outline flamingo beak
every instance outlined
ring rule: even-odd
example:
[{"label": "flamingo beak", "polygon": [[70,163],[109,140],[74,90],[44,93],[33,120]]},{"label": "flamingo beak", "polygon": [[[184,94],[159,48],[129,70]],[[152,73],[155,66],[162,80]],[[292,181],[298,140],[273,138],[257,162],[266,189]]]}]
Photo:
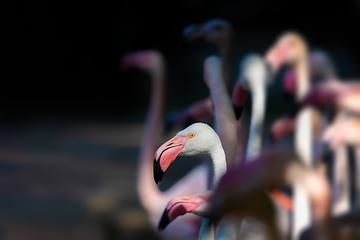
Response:
[{"label": "flamingo beak", "polygon": [[156,184],[160,186],[164,173],[172,162],[173,162],[183,149],[187,140],[187,136],[175,136],[175,137],[171,139],[159,147],[155,153],[154,166],[153,171],[154,169],[154,179]]},{"label": "flamingo beak", "polygon": [[288,54],[288,52],[289,48],[285,45],[284,44],[280,44],[270,49],[266,54],[265,59],[270,65],[273,73],[277,72],[282,65],[285,61]]},{"label": "flamingo beak", "polygon": [[175,220],[179,216],[184,215],[187,213],[191,213],[197,210],[197,209],[201,209],[198,214],[205,218],[207,208],[209,203],[208,202],[208,198],[211,196],[212,192],[208,192],[211,194],[206,193],[204,196],[200,195],[193,195],[183,196],[177,197],[169,201],[163,213],[158,226],[158,230],[164,230],[168,224]]},{"label": "flamingo beak", "polygon": [[241,117],[243,109],[245,105],[249,91],[246,89],[241,85],[240,81],[236,81],[233,91],[232,98],[233,106],[237,120]]}]

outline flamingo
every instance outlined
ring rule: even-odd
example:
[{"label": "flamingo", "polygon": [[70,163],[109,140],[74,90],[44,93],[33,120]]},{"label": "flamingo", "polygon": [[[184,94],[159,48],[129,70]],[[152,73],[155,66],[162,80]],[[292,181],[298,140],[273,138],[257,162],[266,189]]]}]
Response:
[{"label": "flamingo", "polygon": [[[299,105],[304,106],[309,106],[310,102],[320,104],[327,105],[332,102],[336,101],[339,114],[338,113],[335,122],[343,121],[345,111],[355,111],[360,108],[355,106],[355,101],[359,101],[360,99],[356,93],[357,92],[356,87],[358,83],[348,84],[352,87],[345,87],[344,84],[336,80],[336,73],[332,64],[328,57],[320,51],[317,51],[311,55],[309,60],[312,74],[317,79],[325,78],[327,80],[318,84],[315,88],[311,89],[309,94],[305,98]],[[338,146],[335,152],[334,181],[334,187],[337,191],[334,191],[334,200],[335,204],[332,206],[334,214],[340,214],[349,210],[349,192],[347,188],[349,181],[347,178],[347,168],[346,149],[343,147]],[[277,138],[293,129],[296,123],[291,119],[283,118],[273,126],[272,131]],[[294,89],[290,87],[295,85],[290,83],[296,81],[286,81],[288,89]],[[306,72],[300,69],[298,72],[302,73]],[[299,106],[298,109],[302,109]]]},{"label": "flamingo", "polygon": [[[336,72],[333,64],[329,56],[324,51],[318,50],[312,50],[308,57],[310,75],[313,82],[318,82],[323,81],[329,79],[333,79],[337,77]],[[291,118],[287,117],[282,117],[277,120],[272,124],[271,128],[271,132],[274,138],[278,139],[293,131],[295,128],[295,120]],[[283,80],[283,90],[288,94],[292,94],[295,92],[296,82],[296,77],[293,69],[286,70]]]},{"label": "flamingo", "polygon": [[[213,177],[210,189],[213,189],[222,175],[226,172],[227,167],[225,153],[218,135],[210,126],[204,123],[195,123],[176,134],[173,138],[166,142],[157,149],[155,153],[154,168],[154,179],[157,184],[161,183],[164,173],[175,159],[179,155],[189,156],[203,154],[208,154],[212,160],[213,168]],[[209,220],[207,218],[203,218],[199,234],[199,239],[215,239],[215,226],[210,225],[210,228],[208,225]]]},{"label": "flamingo", "polygon": [[[264,113],[265,96],[265,88],[267,84],[267,68],[265,63],[262,58],[254,54],[246,57],[242,63],[243,75],[240,82],[244,89],[251,89],[253,95],[253,110],[250,134],[247,152],[248,157],[257,155],[260,151],[261,139],[261,131]],[[220,124],[216,125],[230,128],[226,136],[219,135],[222,143],[228,140],[231,133],[234,138],[236,138],[235,131],[231,127],[237,127],[234,123],[235,119],[234,113],[231,109],[231,105],[229,97],[225,93],[225,88],[220,76],[220,60],[216,57],[208,57],[204,64],[204,78],[209,88],[214,105],[216,119]],[[203,197],[196,195],[180,197],[171,200],[164,211],[163,219],[160,221],[160,225],[166,226],[170,221],[178,216],[189,212],[196,213],[196,209],[203,205],[204,203]],[[227,132],[221,129],[220,128],[219,132]],[[231,142],[226,142],[227,144],[231,144]],[[202,202],[198,200],[202,198]],[[176,206],[175,210],[172,206]],[[225,151],[227,157],[227,151]]]},{"label": "flamingo", "polygon": [[[262,138],[262,130],[265,112],[266,98],[266,87],[269,83],[269,77],[268,70],[267,66],[265,62],[259,55],[255,54],[248,54],[242,62],[242,72],[241,76],[238,81],[240,85],[238,85],[242,92],[250,90],[252,97],[252,111],[251,118],[249,135],[246,153],[247,160],[252,159],[260,153]],[[240,94],[246,97],[246,92],[245,94]],[[236,93],[234,91],[234,96]],[[240,95],[240,100],[242,97]]]},{"label": "flamingo", "polygon": [[[195,168],[166,191],[162,192],[152,183],[153,179],[151,168],[152,168],[153,153],[156,149],[156,145],[160,138],[161,132],[163,110],[164,102],[165,74],[165,63],[162,54],[155,50],[148,50],[128,54],[123,57],[121,64],[122,68],[136,67],[148,72],[151,76],[152,83],[151,98],[149,105],[141,147],[137,173],[137,188],[140,200],[148,214],[151,225],[155,229],[163,211],[163,207],[169,200],[175,196],[184,195],[206,190],[207,186],[207,180],[208,173],[207,166],[201,165]],[[166,239],[197,239],[198,231],[201,220],[199,216],[192,215],[180,219],[176,219],[172,225],[161,234]]]},{"label": "flamingo", "polygon": [[[309,89],[308,69],[307,60],[307,46],[305,41],[299,34],[292,32],[288,32],[282,35],[281,35],[275,44],[266,54],[266,60],[270,63],[273,73],[277,71],[282,64],[286,63],[291,64],[296,74],[296,97],[297,101],[301,101]],[[310,166],[312,165],[313,159],[312,143],[313,141],[311,120],[314,110],[308,107],[302,110],[301,114],[297,117],[295,129],[295,147],[299,155],[304,162]],[[306,201],[306,193],[302,186],[298,184],[295,184],[294,189],[294,204],[292,238],[294,239],[298,239],[299,233],[310,224],[310,211]]]},{"label": "flamingo", "polygon": [[[244,101],[243,97],[247,95],[247,91],[250,91],[252,96],[252,111],[250,125],[249,135],[246,153],[246,164],[250,161],[255,159],[255,157],[259,155],[262,143],[262,130],[265,112],[266,98],[266,88],[270,83],[271,78],[269,78],[269,70],[266,63],[260,55],[254,54],[248,54],[242,62],[242,72],[234,89],[233,96],[233,102],[240,98],[240,101]],[[270,194],[278,200],[281,207],[277,208],[278,212],[283,214],[285,213],[283,207],[290,201],[284,195],[277,191],[274,191]],[[244,228],[249,228],[250,221],[252,225],[256,224],[249,219],[246,219],[243,224]],[[240,96],[236,95],[237,91],[241,91]],[[283,232],[287,231],[284,227]]]},{"label": "flamingo", "polygon": [[[326,159],[331,156],[334,158],[332,175],[333,179],[333,199],[332,210],[334,214],[340,214],[349,210],[350,204],[350,198],[348,173],[347,153],[345,145],[342,145],[333,150],[334,155],[327,155]],[[329,56],[325,52],[318,50],[313,50],[309,55],[309,59],[308,59],[310,70],[310,74],[312,79],[317,82],[332,81],[337,78],[335,68]],[[329,109],[327,109],[327,116],[323,120],[321,125],[320,118],[313,118],[313,124],[318,127],[314,128],[314,135],[317,135],[317,142],[322,144],[321,133],[331,121],[342,121],[346,114],[343,110],[338,109],[335,120],[329,119],[334,117],[330,113]],[[292,131],[295,127],[295,122],[294,118],[284,117],[279,119],[272,125],[271,132],[273,136],[277,139]],[[294,92],[296,81],[293,69],[289,69],[285,75],[283,83],[283,87],[286,92],[290,94]],[[324,163],[319,164],[319,170],[329,168]]]},{"label": "flamingo", "polygon": [[[236,156],[235,157],[237,142],[237,126],[234,112],[233,111],[230,98],[226,92],[226,88],[222,80],[221,69],[222,64],[220,58],[215,56],[209,56],[204,63],[204,80],[210,91],[210,95],[213,103],[215,115],[215,119],[217,123],[217,129],[222,145],[227,146],[223,148],[227,158],[234,160]],[[171,200],[165,209],[159,224],[159,228],[162,229],[175,218],[186,213],[196,213],[196,209],[200,207],[203,208],[204,201],[199,201],[199,199],[203,199],[203,197],[198,195],[191,195],[189,196],[178,197]],[[230,219],[225,219],[226,224],[220,225],[219,232],[220,232],[219,237],[236,238],[236,234],[239,226]],[[228,235],[232,233],[232,237]]]},{"label": "flamingo", "polygon": [[[326,142],[330,143],[332,150],[336,150],[336,160],[334,168],[334,200],[336,204],[333,205],[333,211],[336,215],[341,214],[350,210],[350,194],[349,189],[348,168],[345,150],[343,146],[348,145],[354,147],[358,151],[357,139],[358,125],[359,121],[357,115],[360,111],[360,107],[355,107],[356,103],[352,102],[360,100],[353,100],[359,98],[358,94],[359,84],[355,82],[345,83],[330,80],[330,81],[317,84],[308,94],[303,101],[299,104],[298,109],[301,109],[302,106],[312,105],[321,106],[328,106],[334,103],[340,113],[335,120],[325,128],[322,140]],[[360,197],[359,181],[357,180],[355,184],[357,191],[356,195],[357,199],[355,205],[358,205]],[[359,158],[357,158],[356,165],[356,170],[359,171]]]},{"label": "flamingo", "polygon": [[[219,51],[222,60],[221,65],[221,75],[225,84],[226,94],[230,94],[233,81],[232,78],[232,72],[234,55],[234,31],[230,23],[223,19],[212,19],[202,24],[195,24],[187,26],[184,30],[183,33],[184,38],[191,42],[196,40],[203,39],[210,44],[216,46]],[[237,89],[235,102],[233,100],[233,107],[235,111],[236,118],[241,120],[236,122],[237,128],[237,138],[239,139],[236,154],[237,158],[232,158],[225,149],[227,157],[227,163],[229,166],[235,163],[242,159],[241,157],[245,150],[245,146],[247,138],[247,123],[245,118],[240,118],[242,115],[242,110],[247,98],[247,91],[243,91],[237,87]],[[223,144],[225,148],[229,145]],[[213,112],[209,112],[209,114],[213,114]],[[218,124],[217,120],[214,124]],[[236,84],[239,81],[235,81]]]},{"label": "flamingo", "polygon": [[[186,27],[183,32],[183,37],[189,41],[194,41],[199,39],[203,39],[209,43],[216,46],[219,50],[222,61],[221,66],[222,71],[221,74],[226,86],[227,94],[230,92],[232,71],[234,39],[232,25],[224,19],[212,19],[203,24],[191,25]],[[209,123],[213,115],[213,109],[209,107],[211,104],[211,98],[206,98],[195,103],[183,110],[170,113],[167,118],[166,125],[166,130],[168,130],[175,126],[180,126],[183,128],[192,123],[200,121]],[[237,122],[238,136],[241,140],[238,146],[237,155],[242,152],[244,141],[245,143],[246,128],[241,126],[246,125],[243,118],[242,118],[241,122]],[[228,164],[233,164],[237,160],[232,160],[233,158],[227,154],[227,160]],[[237,117],[239,119],[242,112],[237,108],[235,108]]]},{"label": "flamingo", "polygon": [[[204,65],[204,79],[210,91],[210,93],[214,107],[215,115],[215,119],[217,123],[217,130],[223,146],[224,144],[224,151],[226,155],[233,162],[235,158],[237,142],[237,126],[234,113],[231,106],[231,101],[226,91],[226,88],[222,80],[221,72],[221,61],[218,57],[214,56],[210,56],[205,60]],[[230,223],[231,220],[227,220],[230,224],[222,224],[219,231],[223,232],[222,235],[230,233],[231,235],[236,229],[235,224]]]}]

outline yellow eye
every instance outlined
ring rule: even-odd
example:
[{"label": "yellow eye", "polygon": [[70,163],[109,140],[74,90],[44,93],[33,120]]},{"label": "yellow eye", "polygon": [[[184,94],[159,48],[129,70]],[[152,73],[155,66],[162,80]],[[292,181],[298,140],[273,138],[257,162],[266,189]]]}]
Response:
[{"label": "yellow eye", "polygon": [[195,134],[191,133],[192,134],[189,134],[190,139],[191,138],[195,137]]}]

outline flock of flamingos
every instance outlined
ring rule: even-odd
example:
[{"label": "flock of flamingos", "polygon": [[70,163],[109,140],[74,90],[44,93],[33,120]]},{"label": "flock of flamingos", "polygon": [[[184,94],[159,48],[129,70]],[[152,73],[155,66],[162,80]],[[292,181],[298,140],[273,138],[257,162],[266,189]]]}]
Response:
[{"label": "flock of flamingos", "polygon": [[[240,64],[236,81],[231,78],[233,62],[233,29],[226,20],[214,19],[205,23],[186,27],[182,35],[189,40],[203,39],[219,48],[220,57],[210,56],[204,60],[203,71],[204,81],[211,95],[172,115],[164,120],[164,94],[166,65],[160,52],[153,50],[135,52],[124,56],[121,63],[123,69],[136,67],[149,73],[152,81],[151,94],[138,167],[138,191],[141,202],[155,230],[165,239],[360,239],[360,150],[360,82],[355,80],[342,81],[337,77],[335,68],[325,52],[308,50],[305,38],[295,32],[286,32],[273,42],[264,56],[252,53],[244,57]],[[290,66],[282,82],[283,91],[294,96],[294,106],[290,109],[284,109],[284,115],[271,124],[271,142],[264,145],[262,135],[264,118],[266,113],[267,89],[272,83],[275,75],[284,64]],[[160,191],[157,185],[166,180],[166,170],[179,155],[187,156],[205,154],[210,156],[212,164],[200,164],[166,191]],[[159,143],[163,130],[182,129],[172,138],[163,144]],[[350,177],[348,147],[355,151],[355,177]],[[294,147],[285,147],[278,144],[278,140],[291,133],[294,137]],[[249,124],[242,111],[248,100],[251,100],[251,115]],[[355,194],[351,194],[350,188],[355,189]]]}]

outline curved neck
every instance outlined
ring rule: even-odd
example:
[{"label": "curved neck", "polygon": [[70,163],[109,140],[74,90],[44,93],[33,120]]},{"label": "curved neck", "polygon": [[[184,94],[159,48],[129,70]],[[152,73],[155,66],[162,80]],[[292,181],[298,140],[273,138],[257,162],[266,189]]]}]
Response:
[{"label": "curved neck", "polygon": [[220,143],[220,146],[213,149],[211,151],[209,154],[212,160],[214,172],[212,184],[211,189],[214,189],[219,181],[222,175],[226,172],[227,168],[226,161],[225,153]]},{"label": "curved neck", "polygon": [[261,149],[262,137],[262,132],[264,116],[265,112],[266,94],[265,88],[261,89],[260,88],[257,92],[253,92],[252,97],[252,109],[250,126],[249,135],[246,154],[246,161],[252,160],[253,159],[260,154]]},{"label": "curved neck", "polygon": [[222,81],[222,79],[213,79],[207,79],[208,87],[210,91],[211,98],[214,108],[214,115],[216,124],[215,129],[219,136],[226,155],[226,160],[227,164],[234,164],[236,159],[236,150],[237,145],[233,143],[238,142],[237,129],[237,124],[236,119],[232,105],[230,97],[227,93],[225,85]]},{"label": "curved neck", "polygon": [[140,158],[137,171],[137,177],[138,175],[137,187],[140,199],[145,208],[150,211],[153,207],[153,203],[158,201],[161,196],[161,192],[154,182],[152,172],[149,170],[153,168],[154,155],[159,139],[160,139],[164,107],[164,73],[160,74],[151,74],[152,86],[149,107],[147,114],[140,152]]}]

